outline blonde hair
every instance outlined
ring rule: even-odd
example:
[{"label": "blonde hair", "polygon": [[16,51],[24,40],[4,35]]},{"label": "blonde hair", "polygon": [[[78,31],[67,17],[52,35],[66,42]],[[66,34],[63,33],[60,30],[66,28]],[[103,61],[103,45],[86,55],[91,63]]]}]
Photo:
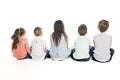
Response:
[{"label": "blonde hair", "polygon": [[42,33],[42,28],[40,27],[36,27],[34,30],[35,37],[36,36],[40,36]]}]

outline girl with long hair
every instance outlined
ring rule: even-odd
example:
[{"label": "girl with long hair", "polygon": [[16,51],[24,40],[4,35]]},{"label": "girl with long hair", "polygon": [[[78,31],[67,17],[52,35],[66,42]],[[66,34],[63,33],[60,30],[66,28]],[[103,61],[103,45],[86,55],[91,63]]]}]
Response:
[{"label": "girl with long hair", "polygon": [[68,37],[65,31],[63,22],[61,20],[57,20],[56,22],[55,20],[54,27],[54,31],[51,36],[50,40],[51,44],[50,51],[49,53],[52,59],[55,60],[62,60],[68,58],[69,54],[70,56],[71,51],[72,50],[68,49]]},{"label": "girl with long hair", "polygon": [[27,38],[25,37],[25,33],[26,33],[24,29],[25,28],[17,28],[11,38],[13,40],[12,45],[12,49],[11,50],[13,54],[13,56],[17,58],[19,60],[29,58],[31,58],[30,54],[29,56],[30,50],[30,48],[29,47]]}]

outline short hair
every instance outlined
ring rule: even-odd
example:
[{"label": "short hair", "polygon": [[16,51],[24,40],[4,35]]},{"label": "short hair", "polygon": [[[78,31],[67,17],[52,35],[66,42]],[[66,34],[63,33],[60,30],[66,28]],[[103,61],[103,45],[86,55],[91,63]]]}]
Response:
[{"label": "short hair", "polygon": [[99,28],[100,32],[104,32],[107,31],[107,30],[109,26],[109,22],[106,20],[101,20],[100,22],[99,20],[98,26],[98,30]]},{"label": "short hair", "polygon": [[85,24],[81,24],[78,28],[78,32],[80,36],[81,35],[84,36],[87,32],[87,26]]},{"label": "short hair", "polygon": [[42,28],[40,27],[36,27],[34,30],[35,37],[36,36],[40,36],[42,33]]}]

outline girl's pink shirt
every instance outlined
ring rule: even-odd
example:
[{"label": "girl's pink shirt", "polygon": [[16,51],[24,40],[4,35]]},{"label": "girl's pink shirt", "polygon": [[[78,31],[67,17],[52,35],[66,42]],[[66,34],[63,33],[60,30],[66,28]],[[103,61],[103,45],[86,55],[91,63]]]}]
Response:
[{"label": "girl's pink shirt", "polygon": [[12,49],[13,56],[17,58],[18,59],[23,59],[27,54],[28,52],[29,54],[30,50],[28,50],[25,43],[28,42],[27,39],[28,38],[20,38],[19,40],[19,44],[17,45],[17,49]]}]

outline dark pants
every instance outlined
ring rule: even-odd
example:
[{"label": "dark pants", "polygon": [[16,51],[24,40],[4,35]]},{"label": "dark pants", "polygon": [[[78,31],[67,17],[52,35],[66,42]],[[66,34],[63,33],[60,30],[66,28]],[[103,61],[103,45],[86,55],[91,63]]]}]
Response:
[{"label": "dark pants", "polygon": [[31,59],[33,58],[29,55],[31,54],[26,53],[28,54],[22,59]]},{"label": "dark pants", "polygon": [[[77,59],[76,60],[73,56],[74,51],[75,53],[75,49],[72,49],[71,54],[72,55],[70,55],[73,60],[78,61],[83,61],[83,62],[91,60],[90,59],[90,57],[89,58]],[[90,51],[89,50],[89,54],[91,57],[92,52]]]},{"label": "dark pants", "polygon": [[49,51],[50,50],[46,50],[46,54],[44,59],[49,58],[50,58]]},{"label": "dark pants", "polygon": [[95,58],[93,54],[94,54],[93,50],[96,48],[93,47],[90,49],[92,54],[91,53],[92,59],[92,60],[103,63],[111,61],[112,57],[114,54],[114,49],[110,48],[110,54],[111,56],[109,60],[104,62],[99,61],[96,59]]}]

